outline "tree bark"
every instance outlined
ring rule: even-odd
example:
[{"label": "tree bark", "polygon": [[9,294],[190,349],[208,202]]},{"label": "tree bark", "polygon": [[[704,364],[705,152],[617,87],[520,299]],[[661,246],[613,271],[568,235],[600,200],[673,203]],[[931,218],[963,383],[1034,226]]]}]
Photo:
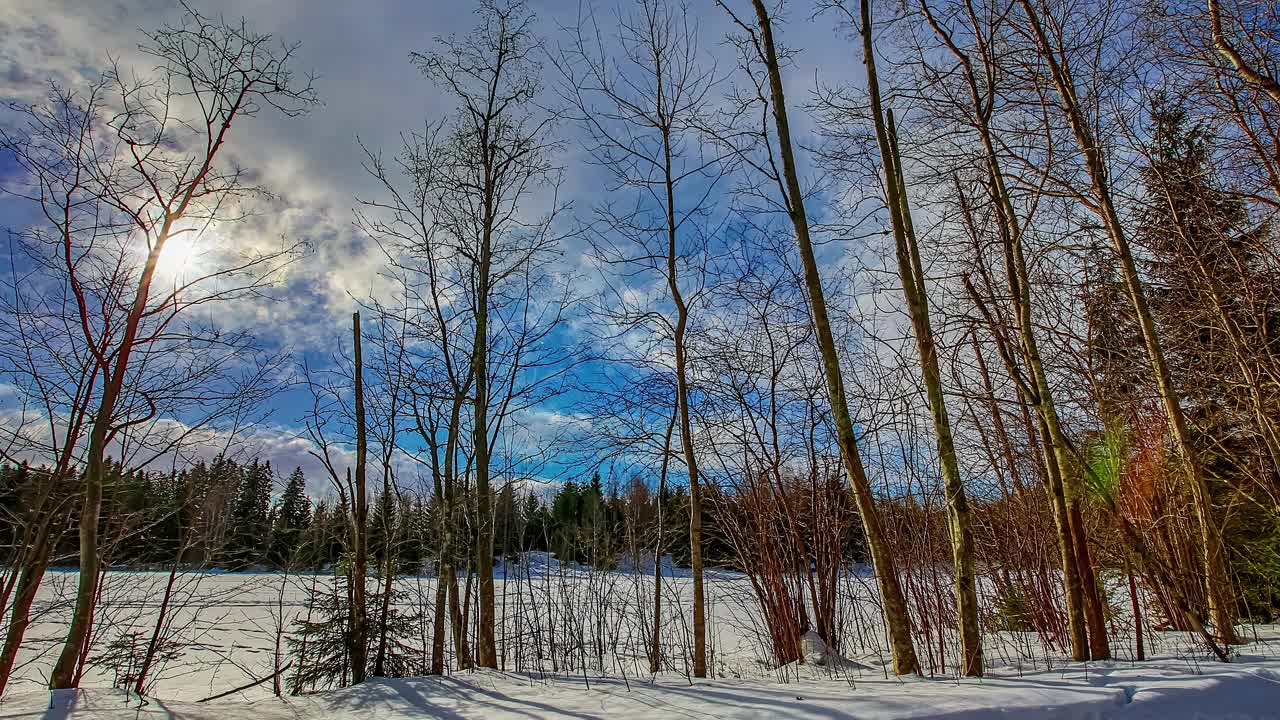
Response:
[{"label": "tree bark", "polygon": [[9,624],[6,631],[3,649],[0,653],[0,697],[2,697],[12,673],[26,630],[30,624],[30,611],[48,565],[52,545],[47,535],[42,534],[31,551],[31,555],[23,567],[17,570],[22,572],[13,595]]},{"label": "tree bark", "polygon": [[1129,561],[1126,555],[1124,567],[1127,578],[1131,604],[1131,610],[1134,620],[1136,647],[1136,659],[1143,662],[1146,658],[1145,654],[1143,620],[1135,578]]},{"label": "tree bark", "polygon": [[[164,593],[147,647],[137,674],[134,690],[140,696],[145,694],[146,680],[160,644],[176,580],[182,549],[180,548],[178,555],[171,566]],[[277,645],[280,640],[277,636]]]},{"label": "tree bark", "polygon": [[914,648],[908,610],[893,558],[878,513],[856,441],[856,436],[847,403],[835,340],[830,326],[823,288],[814,253],[790,135],[783,84],[769,14],[762,0],[752,0],[760,33],[764,61],[768,72],[773,117],[778,138],[788,215],[793,225],[803,266],[803,274],[842,460],[861,516],[880,591],[894,663],[894,673],[901,675],[921,672]]},{"label": "tree bark", "polygon": [[1160,398],[1165,410],[1172,435],[1185,466],[1201,536],[1203,570],[1209,602],[1209,612],[1215,631],[1225,644],[1240,642],[1234,628],[1234,594],[1226,566],[1226,554],[1221,531],[1212,513],[1212,503],[1201,460],[1196,450],[1148,303],[1123,224],[1113,200],[1102,151],[1094,141],[1091,130],[1078,103],[1073,82],[1054,51],[1037,13],[1028,0],[1019,0],[1037,45],[1049,68],[1057,92],[1062,101],[1061,108],[1072,130],[1077,146],[1084,156],[1086,169],[1090,178],[1095,211],[1102,221],[1120,262],[1120,272],[1131,301],[1149,357]]},{"label": "tree bark", "polygon": [[[662,127],[667,245],[667,284],[677,313],[673,339],[677,397],[681,443],[690,486],[690,542],[693,583],[693,676],[700,678],[706,677],[706,635],[705,594],[702,549],[702,494],[690,418],[688,378],[685,343],[688,315],[688,308],[678,284],[677,265],[677,222],[674,203],[674,180],[672,162],[670,128]],[[660,67],[658,75],[661,84]]]},{"label": "tree bark", "polygon": [[384,541],[383,592],[379,614],[379,634],[377,654],[375,658],[373,675],[379,677],[385,677],[389,619],[391,601],[394,588],[396,549],[398,543],[393,534],[390,507],[385,504],[390,502],[391,485],[390,480],[390,467],[384,465],[383,504],[383,535]]},{"label": "tree bark", "polygon": [[148,254],[130,309],[110,376],[104,385],[102,397],[92,423],[84,477],[84,494],[79,522],[80,562],[76,599],[72,618],[64,644],[50,678],[50,689],[65,689],[78,686],[76,667],[87,642],[97,595],[100,560],[98,545],[98,527],[107,466],[105,455],[118,400],[122,390],[131,355],[136,345],[142,318],[147,306],[150,289],[159,259],[175,222],[181,218],[204,175],[204,170],[183,197],[181,206],[167,214],[153,246]]},{"label": "tree bark", "polygon": [[655,501],[657,508],[657,529],[654,553],[655,557],[654,579],[655,583],[653,606],[653,626],[650,650],[650,672],[655,674],[660,670],[661,660],[662,577],[662,557],[664,530],[664,500],[667,476],[670,463],[670,449],[673,430],[678,413],[678,409],[673,413],[664,436],[663,456],[659,478],[658,493]]},{"label": "tree bark", "polygon": [[368,634],[367,619],[367,508],[366,485],[367,434],[363,393],[362,342],[359,311],[353,314],[354,370],[354,391],[356,434],[356,453],[352,516],[352,552],[353,556],[349,577],[352,592],[350,634],[350,654],[352,669],[352,684],[358,684],[364,681],[367,670]]},{"label": "tree bark", "polygon": [[430,668],[427,674],[434,675],[442,675],[444,669],[445,618],[447,599],[447,587],[445,583],[445,568],[446,562],[442,551],[441,558],[437,563],[431,654]]},{"label": "tree bark", "polygon": [[[927,1],[921,0],[920,4],[927,21],[961,65],[972,105],[970,119],[981,141],[988,178],[988,186],[996,212],[1007,278],[1023,359],[1031,376],[1031,387],[1025,388],[1040,418],[1039,433],[1046,449],[1045,460],[1049,481],[1049,493],[1058,533],[1073,660],[1103,659],[1110,656],[1096,583],[1088,556],[1087,540],[1081,521],[1079,484],[1066,475],[1068,454],[1052,392],[1042,360],[1034,330],[1030,279],[1022,242],[1022,227],[1008,190],[990,122],[994,106],[990,96],[984,101],[971,56],[955,43],[951,35],[934,17]],[[984,64],[991,73],[990,45],[975,32],[976,44]],[[1008,357],[1009,371],[1017,374],[1017,368]],[[967,216],[969,211],[961,196],[962,207]],[[977,292],[970,288],[976,300]]]},{"label": "tree bark", "polygon": [[1236,49],[1227,39],[1223,29],[1221,8],[1218,0],[1207,0],[1207,9],[1210,15],[1211,32],[1214,44],[1221,55],[1230,61],[1240,75],[1249,82],[1258,86],[1271,97],[1274,102],[1280,103],[1280,84],[1275,77],[1257,70],[1249,65]]},{"label": "tree bark", "polygon": [[[475,389],[473,412],[473,447],[475,466],[477,512],[476,570],[479,577],[477,663],[480,667],[497,668],[495,629],[495,591],[493,573],[493,523],[490,492],[490,454],[488,422],[488,327],[490,278],[492,261],[493,199],[494,186],[487,184],[484,190],[484,214],[478,268],[473,354],[472,358]],[[489,164],[490,148],[485,148],[485,182],[492,176]]]},{"label": "tree bark", "polygon": [[961,477],[943,391],[936,349],[930,321],[925,280],[910,211],[892,109],[883,115],[874,61],[868,0],[863,0],[863,19],[862,34],[872,108],[882,156],[888,207],[895,240],[896,258],[906,306],[912,325],[935,436],[947,501],[949,534],[951,541],[962,673],[967,676],[983,676],[982,638],[975,578],[972,521],[963,481]]}]

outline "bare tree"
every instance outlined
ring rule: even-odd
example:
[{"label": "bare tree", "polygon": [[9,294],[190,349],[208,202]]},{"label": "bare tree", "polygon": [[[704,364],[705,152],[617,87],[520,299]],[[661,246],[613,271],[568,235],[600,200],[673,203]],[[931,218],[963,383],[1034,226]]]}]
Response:
[{"label": "bare tree", "polygon": [[[1025,0],[1019,0],[1026,27],[1060,101],[1056,107],[1070,128],[1089,186],[1087,190],[1076,191],[1083,204],[1100,219],[1120,263],[1120,275],[1129,296],[1148,355],[1158,392],[1175,442],[1184,463],[1201,534],[1205,580],[1209,595],[1210,614],[1216,634],[1227,644],[1239,641],[1234,626],[1235,603],[1221,530],[1214,516],[1203,463],[1192,441],[1188,424],[1150,308],[1124,223],[1118,210],[1108,169],[1109,155],[1096,139],[1096,114],[1080,101],[1077,89],[1078,68],[1072,65],[1073,55],[1066,50],[1068,43],[1063,33],[1073,26],[1053,14],[1053,7]],[[1053,19],[1053,31],[1046,29],[1045,17]]]},{"label": "bare tree", "polygon": [[945,486],[952,549],[963,674],[980,677],[983,673],[981,629],[975,579],[972,522],[964,482],[961,476],[943,390],[937,349],[930,317],[928,295],[919,246],[912,217],[893,111],[884,107],[876,64],[873,18],[870,0],[860,0],[858,20],[849,19],[859,28],[872,119],[881,161],[885,201],[895,242],[895,254],[902,291],[913,331],[936,441],[937,451]]},{"label": "bare tree", "polygon": [[363,347],[359,311],[352,315],[353,352],[353,382],[355,437],[355,473],[351,484],[352,500],[352,558],[349,590],[351,594],[350,631],[352,683],[357,685],[364,680],[367,672],[368,631],[367,584],[368,541],[367,465],[368,437],[365,405]]},{"label": "bare tree", "polygon": [[188,9],[181,23],[151,32],[141,51],[159,61],[155,76],[143,80],[115,66],[87,94],[84,107],[65,93],[49,107],[26,107],[27,132],[7,133],[4,140],[36,180],[31,196],[45,211],[51,227],[35,235],[61,262],[47,266],[52,282],[70,289],[81,357],[88,357],[94,408],[88,421],[80,527],[80,580],[73,620],[51,679],[53,688],[72,687],[88,636],[99,573],[98,521],[107,449],[152,421],[183,370],[163,367],[181,345],[224,348],[216,328],[183,322],[184,311],[213,302],[252,295],[267,284],[289,251],[256,252],[238,259],[225,251],[212,270],[178,277],[162,262],[166,248],[178,243],[198,249],[210,226],[244,216],[240,204],[262,191],[246,183],[244,173],[220,159],[234,119],[254,115],[265,105],[291,116],[305,112],[316,99],[309,80],[299,81],[287,68],[296,46],[283,45],[240,24],[218,23]]},{"label": "bare tree", "polygon": [[376,454],[382,479],[378,501],[381,519],[382,581],[380,604],[376,623],[377,643],[372,672],[375,677],[385,677],[389,666],[389,626],[392,620],[392,603],[400,542],[404,533],[402,508],[404,501],[397,479],[396,468],[400,453],[400,435],[408,414],[405,410],[408,399],[413,369],[407,358],[408,323],[402,308],[399,313],[374,301],[374,308],[377,313],[377,328],[374,336],[376,355],[371,368],[376,379],[376,390],[371,396],[372,435],[376,445]]},{"label": "bare tree", "polygon": [[459,103],[450,123],[451,137],[440,158],[438,182],[451,193],[449,202],[436,205],[436,218],[450,237],[449,243],[472,264],[466,288],[471,306],[471,439],[476,502],[477,544],[475,551],[479,612],[477,664],[496,668],[491,467],[491,453],[500,421],[489,416],[496,397],[491,374],[494,357],[495,309],[513,280],[518,287],[523,273],[542,264],[556,240],[551,225],[558,207],[553,196],[551,213],[531,222],[523,213],[523,203],[557,175],[551,160],[556,146],[547,139],[553,118],[535,107],[541,89],[536,58],[540,42],[534,31],[534,17],[522,3],[485,1],[477,11],[479,25],[466,37],[439,39],[440,50],[412,54],[414,63]]},{"label": "bare tree", "polygon": [[[962,186],[958,174],[952,177],[953,201],[959,208],[962,225],[972,234],[978,251],[977,262],[984,284],[988,280],[979,237],[984,230],[974,215],[982,211],[994,215],[994,232],[1000,249],[1017,343],[1007,341],[1001,328],[990,328],[1011,377],[1019,383],[1019,394],[1035,404],[1048,479],[1047,487],[1057,523],[1073,658],[1110,658],[1102,609],[1084,528],[1083,489],[1062,425],[1036,335],[1031,273],[1026,258],[1026,228],[1043,198],[1035,177],[1023,182],[1026,210],[1019,210],[1006,173],[1006,151],[997,136],[996,106],[1002,90],[995,46],[1009,29],[1004,14],[968,0],[956,4],[920,3],[920,9],[930,33],[954,61],[937,68],[928,61],[921,62],[924,83],[939,88],[928,111],[940,122],[956,122],[963,126],[960,143],[978,141],[972,161],[964,156],[963,165],[952,172],[978,171],[979,201],[969,196],[974,192]],[[965,282],[971,298],[981,306],[986,302],[972,282]],[[989,320],[1004,316],[983,306],[983,317]],[[947,81],[958,69],[960,81],[951,86]],[[921,48],[921,58],[930,56]]]},{"label": "bare tree", "polygon": [[432,480],[433,509],[440,538],[430,671],[435,675],[445,672],[445,616],[449,616],[458,667],[470,666],[456,576],[461,514],[461,479],[468,474],[472,458],[465,440],[464,411],[474,377],[465,327],[471,310],[463,303],[449,302],[452,297],[465,297],[471,261],[455,249],[435,215],[441,188],[437,178],[445,152],[440,148],[442,129],[428,125],[423,132],[406,136],[399,156],[390,165],[379,153],[366,149],[365,169],[376,181],[383,197],[361,200],[355,224],[377,243],[387,259],[386,279],[395,290],[403,306],[396,311],[405,321],[402,362],[406,367],[406,411],[426,451],[410,455],[428,469]]},{"label": "bare tree", "polygon": [[346,558],[346,602],[340,605],[345,611],[345,666],[339,670],[342,678],[350,677],[352,685],[362,683],[367,676],[368,634],[367,580],[368,546],[367,458],[368,446],[364,392],[364,371],[359,311],[352,314],[352,354],[349,362],[339,354],[328,368],[314,370],[304,363],[303,370],[304,380],[311,396],[312,406],[304,419],[305,433],[313,446],[308,452],[322,464],[339,499],[339,505],[347,531],[343,551]]},{"label": "bare tree", "polygon": [[[597,208],[590,239],[594,255],[606,267],[615,268],[628,283],[642,282],[649,273],[663,280],[671,310],[626,302],[627,293],[614,291],[601,309],[606,323],[624,333],[651,331],[670,341],[681,446],[690,486],[690,534],[693,583],[693,676],[706,677],[706,618],[703,564],[702,491],[690,409],[690,377],[688,343],[691,310],[703,295],[708,258],[705,236],[697,225],[710,208],[725,165],[719,155],[704,148],[698,129],[717,79],[699,63],[697,27],[685,6],[674,7],[661,0],[644,0],[632,12],[618,16],[616,33],[606,36],[593,17],[581,20],[555,61],[563,80],[563,92],[589,136],[593,161],[613,175],[616,191],[630,193],[625,201],[610,200]],[[681,277],[688,270],[692,280]]]},{"label": "bare tree", "polygon": [[849,481],[853,489],[875,567],[894,656],[894,669],[897,674],[919,673],[920,667],[915,652],[906,604],[894,561],[887,545],[860,453],[846,395],[835,339],[831,329],[826,300],[813,248],[809,218],[805,208],[806,195],[800,181],[787,111],[780,57],[775,39],[770,11],[762,0],[751,0],[755,18],[751,23],[740,19],[724,0],[717,0],[717,4],[727,11],[746,35],[743,47],[748,61],[761,67],[765,77],[751,77],[759,105],[768,109],[773,119],[772,132],[763,127],[758,134],[769,144],[766,160],[754,163],[754,168],[777,184],[778,204],[791,221],[803,266],[803,275],[841,455]]}]

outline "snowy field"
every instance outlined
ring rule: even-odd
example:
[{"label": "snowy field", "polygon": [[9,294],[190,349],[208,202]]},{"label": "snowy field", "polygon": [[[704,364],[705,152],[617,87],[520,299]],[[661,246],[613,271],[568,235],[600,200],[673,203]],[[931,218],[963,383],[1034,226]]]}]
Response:
[{"label": "snowy field", "polygon": [[[688,577],[668,578],[662,632],[666,669],[655,677],[648,673],[641,639],[648,631],[654,585],[646,575],[573,571],[533,562],[497,581],[498,609],[504,618],[498,643],[508,671],[452,672],[447,677],[374,680],[360,687],[284,698],[272,696],[272,671],[291,662],[286,641],[294,620],[305,613],[309,586],[328,578],[274,574],[187,574],[179,575],[166,632],[175,644],[158,669],[148,699],[112,688],[127,669],[102,658],[111,644],[151,634],[168,574],[114,571],[107,576],[90,665],[81,690],[52,697],[43,689],[69,615],[75,572],[52,572],[44,584],[15,681],[0,706],[0,718],[235,718],[309,720],[313,718],[538,718],[543,717],[850,718],[1280,718],[1280,626],[1244,628],[1249,639],[1229,666],[1217,663],[1185,633],[1147,633],[1148,662],[1134,662],[1122,631],[1113,649],[1118,659],[1107,663],[1070,663],[1029,634],[995,633],[986,638],[988,678],[963,680],[944,672],[926,680],[889,677],[871,579],[854,574],[847,578],[841,604],[843,648],[848,660],[835,667],[769,667],[748,582],[732,573],[712,574],[708,581],[713,679],[692,681],[685,675]],[[431,609],[433,578],[400,578],[404,610]],[[202,702],[267,677],[268,682]],[[678,602],[685,614],[670,614]]]}]

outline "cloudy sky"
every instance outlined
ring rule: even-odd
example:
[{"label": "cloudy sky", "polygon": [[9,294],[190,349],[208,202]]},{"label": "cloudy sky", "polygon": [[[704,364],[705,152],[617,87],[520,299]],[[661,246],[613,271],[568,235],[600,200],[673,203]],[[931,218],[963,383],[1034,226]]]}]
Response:
[{"label": "cloudy sky", "polygon": [[[476,22],[469,0],[195,0],[192,5],[205,15],[245,18],[254,29],[300,45],[293,68],[315,72],[321,104],[305,117],[290,120],[267,112],[235,126],[232,144],[236,160],[261,173],[265,184],[279,199],[236,233],[307,241],[312,251],[285,278],[279,301],[242,309],[234,320],[301,354],[322,354],[334,346],[358,297],[366,297],[377,283],[380,258],[352,225],[354,198],[371,193],[357,140],[372,148],[395,152],[401,134],[448,115],[449,105],[409,61],[410,51],[430,49],[436,36],[467,32]],[[174,0],[0,0],[0,94],[5,100],[37,101],[47,93],[50,81],[74,87],[99,72],[110,57],[146,72],[151,64],[135,51],[142,30],[176,19],[182,12]],[[789,71],[792,103],[801,104],[818,81],[840,83],[862,75],[856,51],[831,17],[809,18],[806,3],[797,3],[786,16],[785,42],[804,49]],[[303,406],[296,392],[282,395],[268,424],[255,430],[253,442],[281,466],[309,465],[305,443],[296,437]],[[532,0],[540,32],[551,47],[561,40],[563,28],[592,12],[604,28],[629,0]],[[576,213],[586,213],[598,198],[602,171],[583,162],[574,126],[558,129],[566,141],[566,191]],[[723,40],[731,26],[712,0],[688,0],[690,13],[699,20],[702,52],[726,74],[735,67],[735,53]],[[31,221],[29,207],[0,198],[0,226],[14,228]],[[0,160],[0,180],[12,179],[13,163]],[[582,254],[569,252],[565,263],[581,262]]]}]

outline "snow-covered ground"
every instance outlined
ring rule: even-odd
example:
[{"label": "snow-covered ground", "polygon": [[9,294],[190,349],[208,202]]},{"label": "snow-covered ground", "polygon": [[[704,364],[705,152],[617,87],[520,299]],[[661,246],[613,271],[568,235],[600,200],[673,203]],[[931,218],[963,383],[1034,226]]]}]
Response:
[{"label": "snow-covered ground", "polygon": [[[668,671],[650,676],[635,636],[642,633],[653,587],[650,578],[628,573],[587,573],[535,561],[497,582],[500,611],[508,617],[507,672],[456,672],[446,677],[373,680],[359,687],[276,699],[270,681],[205,703],[199,701],[270,676],[277,662],[277,632],[304,611],[309,577],[268,574],[186,574],[179,576],[171,632],[177,641],[174,654],[161,665],[148,699],[111,688],[120,669],[102,663],[88,670],[81,691],[51,696],[43,688],[68,615],[75,572],[52,572],[41,594],[16,679],[0,706],[0,718],[190,718],[270,720],[328,718],[539,718],[543,717],[886,718],[1280,718],[1280,625],[1247,629],[1252,642],[1241,648],[1230,665],[1217,663],[1183,633],[1147,634],[1149,661],[1136,663],[1121,638],[1116,641],[1116,662],[1070,664],[1028,634],[997,633],[987,636],[988,678],[961,679],[945,674],[929,679],[898,679],[883,672],[887,657],[877,631],[873,587],[865,577],[849,576],[844,603],[846,655],[857,662],[835,669],[800,667],[770,669],[758,639],[759,622],[745,580],[732,574],[713,574],[708,581],[714,680],[691,680],[682,673],[684,616],[663,616],[663,641],[670,654]],[[167,574],[117,571],[108,575],[94,653],[132,632],[149,637]],[[564,655],[532,668],[523,638],[536,620],[539,634],[603,638],[603,652],[560,650]],[[405,603],[430,605],[435,583],[431,578],[402,578]],[[689,592],[687,577],[668,580],[668,609]]]},{"label": "snow-covered ground", "polygon": [[448,718],[595,718],[599,717],[688,718],[984,718],[1151,718],[1232,718],[1242,720],[1280,717],[1280,673],[1272,666],[1252,663],[1228,666],[1203,666],[1196,673],[1181,662],[1149,662],[1140,666],[1116,665],[1077,667],[1014,678],[998,678],[970,681],[869,679],[850,684],[829,680],[804,680],[784,684],[759,680],[713,680],[690,683],[664,678],[654,682],[591,679],[589,686],[580,678],[535,679],[525,676],[487,672],[437,679],[372,680],[359,687],[306,696],[251,702],[224,700],[204,704],[125,697],[120,691],[88,690],[49,699],[48,693],[15,697],[0,707],[0,718],[30,717],[63,718],[225,720],[250,717],[254,720]]}]

